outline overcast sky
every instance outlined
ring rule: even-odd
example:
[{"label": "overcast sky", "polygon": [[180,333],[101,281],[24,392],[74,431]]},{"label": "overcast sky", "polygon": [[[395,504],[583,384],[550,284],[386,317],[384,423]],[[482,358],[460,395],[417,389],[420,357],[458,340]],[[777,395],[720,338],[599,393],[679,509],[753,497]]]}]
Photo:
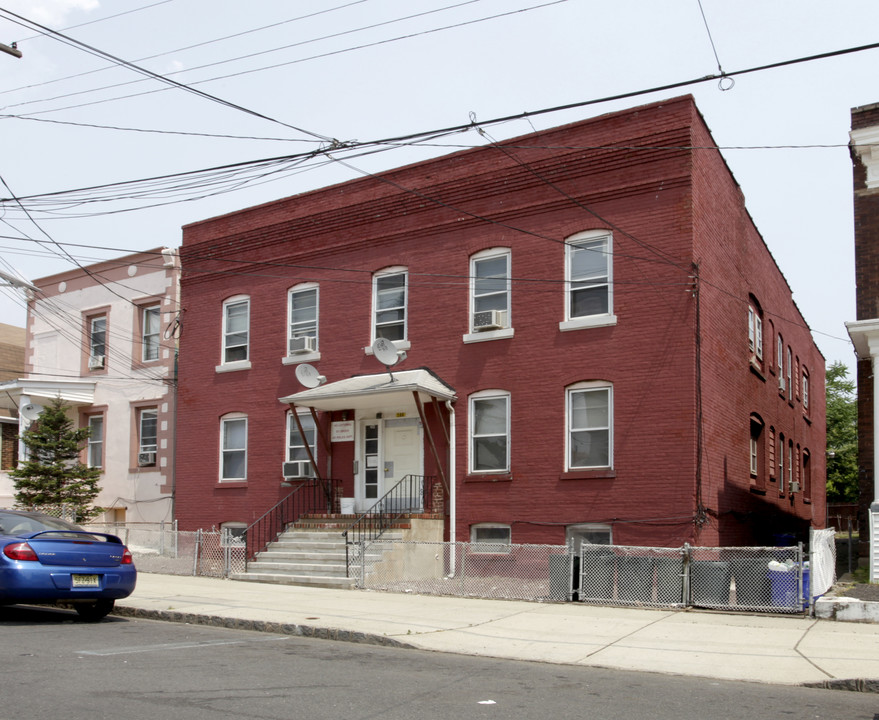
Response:
[{"label": "overcast sky", "polygon": [[[34,196],[310,152],[332,141],[368,141],[433,130],[504,117],[658,87],[725,72],[729,73],[879,42],[879,1],[863,0],[665,0],[469,0],[250,0],[0,0],[0,43],[16,43],[24,58],[0,54],[0,186],[0,198],[21,197],[28,214],[11,201],[0,205],[0,270],[15,269],[29,280],[74,268],[62,249],[84,264],[148,248],[178,245],[186,223],[360,176],[351,166],[374,172],[486,142],[473,131],[359,157],[339,152],[349,165],[314,160],[266,165],[224,177],[200,175],[187,182],[140,184],[45,198]],[[720,90],[717,80],[490,126],[491,136],[500,139],[691,92],[746,197],[747,207],[793,291],[795,299],[828,361],[855,362],[843,322],[855,319],[851,160],[847,146],[851,107],[879,102],[878,49],[737,76],[732,89]],[[0,322],[26,324],[22,293],[0,289]],[[207,97],[145,76],[94,51],[101,51],[214,97]],[[15,22],[10,11],[88,45],[92,52]]]}]

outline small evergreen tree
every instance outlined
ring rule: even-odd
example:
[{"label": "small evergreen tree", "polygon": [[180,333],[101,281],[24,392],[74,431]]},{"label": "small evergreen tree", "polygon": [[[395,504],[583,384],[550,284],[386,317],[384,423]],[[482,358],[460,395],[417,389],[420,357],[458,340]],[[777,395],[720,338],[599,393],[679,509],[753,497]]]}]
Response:
[{"label": "small evergreen tree", "polygon": [[848,378],[848,369],[842,362],[836,361],[826,369],[826,419],[827,437],[826,442],[828,454],[827,465],[827,500],[831,502],[856,503],[859,495],[858,476],[858,453],[857,400],[855,392],[855,382]]},{"label": "small evergreen tree", "polygon": [[102,508],[92,507],[92,503],[100,490],[98,483],[101,473],[100,468],[91,468],[81,462],[78,456],[90,434],[89,428],[75,429],[66,412],[67,408],[61,399],[54,399],[43,410],[30,427],[20,437],[27,450],[28,457],[9,473],[14,482],[16,503],[21,506],[36,509],[55,515],[73,510],[75,522],[85,522],[104,511]]}]

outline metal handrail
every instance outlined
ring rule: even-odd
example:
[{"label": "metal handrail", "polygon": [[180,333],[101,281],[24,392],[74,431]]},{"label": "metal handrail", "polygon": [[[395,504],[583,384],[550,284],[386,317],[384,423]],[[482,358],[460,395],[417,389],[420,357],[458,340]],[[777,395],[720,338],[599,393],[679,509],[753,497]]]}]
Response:
[{"label": "metal handrail", "polygon": [[350,564],[349,545],[362,544],[373,542],[392,526],[394,522],[405,514],[428,512],[431,498],[427,490],[435,476],[409,475],[405,476],[378,500],[365,512],[359,515],[356,519],[342,534],[345,539],[346,557],[346,576],[350,577]]},{"label": "metal handrail", "polygon": [[327,513],[332,511],[331,501],[328,497],[323,482],[317,479],[309,479],[304,481],[253,523],[245,529],[246,555],[247,560],[251,560],[261,551],[278,538],[288,525],[295,522],[303,515],[309,513]]}]

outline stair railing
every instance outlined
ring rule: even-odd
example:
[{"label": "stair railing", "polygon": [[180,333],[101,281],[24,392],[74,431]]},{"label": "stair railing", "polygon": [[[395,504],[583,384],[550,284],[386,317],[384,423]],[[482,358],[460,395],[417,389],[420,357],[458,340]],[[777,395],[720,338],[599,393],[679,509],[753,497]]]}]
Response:
[{"label": "stair railing", "polygon": [[431,476],[411,475],[405,476],[366,511],[358,516],[354,522],[341,534],[345,537],[346,559],[346,576],[350,577],[351,558],[349,548],[353,545],[360,545],[364,550],[366,545],[377,540],[384,532],[391,528],[396,520],[407,514],[417,514],[429,511],[430,494],[426,491],[435,478]]},{"label": "stair railing", "polygon": [[332,513],[332,505],[327,496],[324,484],[315,478],[303,481],[289,494],[249,526],[245,529],[246,555],[247,562],[251,560],[271,543],[276,540],[287,527],[298,520],[301,516],[311,513]]}]

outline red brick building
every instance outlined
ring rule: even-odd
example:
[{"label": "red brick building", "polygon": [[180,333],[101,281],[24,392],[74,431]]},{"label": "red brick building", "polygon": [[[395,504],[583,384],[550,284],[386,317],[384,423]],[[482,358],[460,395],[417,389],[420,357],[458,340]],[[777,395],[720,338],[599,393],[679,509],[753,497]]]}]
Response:
[{"label": "red brick building", "polygon": [[[290,491],[295,477],[313,474],[336,483],[344,500],[362,512],[404,475],[426,476],[426,495],[442,494],[448,539],[522,543],[560,543],[577,536],[618,544],[750,544],[824,525],[824,363],[787,284],[745,209],[743,197],[690,96],[603,116],[424,162],[192,224],[184,228],[182,298],[186,317],[181,338],[176,513],[181,529],[249,525]],[[385,352],[407,355],[388,372],[371,347],[382,337]],[[327,382],[308,388],[311,367]]]}]

